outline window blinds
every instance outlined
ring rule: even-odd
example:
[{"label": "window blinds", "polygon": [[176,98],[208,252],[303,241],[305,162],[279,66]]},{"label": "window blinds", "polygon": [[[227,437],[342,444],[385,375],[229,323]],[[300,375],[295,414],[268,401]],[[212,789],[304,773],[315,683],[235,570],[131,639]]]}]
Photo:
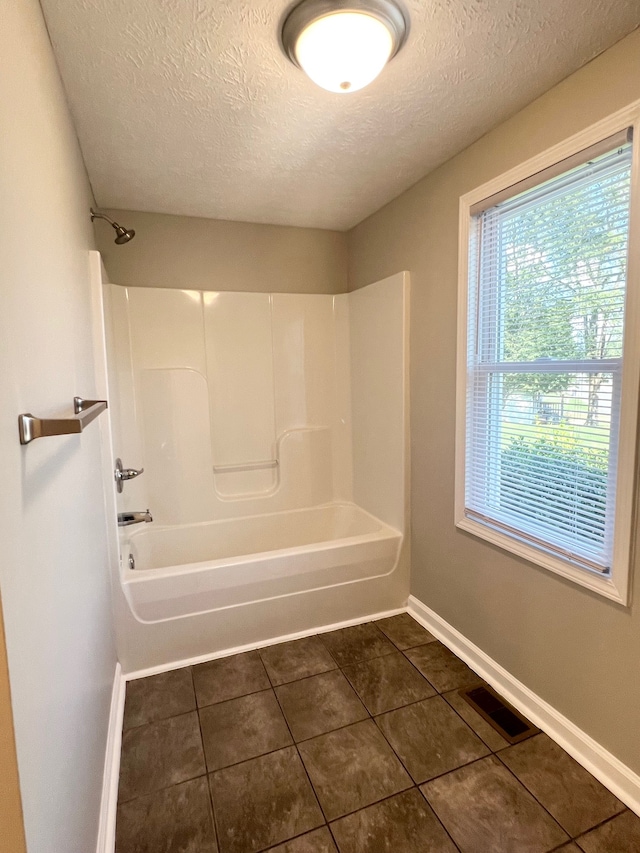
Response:
[{"label": "window blinds", "polygon": [[631,144],[624,143],[522,192],[505,197],[471,217],[465,485],[465,515],[589,570],[609,573],[612,557],[630,195]]}]

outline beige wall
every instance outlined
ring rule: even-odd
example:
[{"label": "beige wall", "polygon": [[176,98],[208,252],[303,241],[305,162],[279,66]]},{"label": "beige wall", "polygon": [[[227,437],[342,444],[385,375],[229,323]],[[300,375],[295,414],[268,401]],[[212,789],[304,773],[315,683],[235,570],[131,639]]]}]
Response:
[{"label": "beige wall", "polygon": [[347,237],[345,233],[326,230],[235,222],[129,211],[111,210],[105,212],[121,224],[136,230],[135,239],[120,247],[113,242],[114,232],[104,221],[95,223],[96,239],[111,281],[123,285],[195,289],[273,292],[338,293],[347,291]]},{"label": "beige wall", "polygon": [[[88,250],[94,248],[89,212],[90,188],[38,0],[6,0],[2,2],[0,100],[0,256],[3,265],[0,292],[0,449],[2,488],[0,492],[0,582],[26,842],[30,853],[84,853],[96,848],[110,700],[116,662],[112,633],[99,422],[82,435],[43,439],[21,448],[17,431],[17,414],[30,411],[41,417],[70,415],[74,394],[90,398],[95,394]],[[0,832],[0,849],[7,850],[5,836]]]},{"label": "beige wall", "polygon": [[640,97],[640,31],[635,32],[356,227],[350,234],[350,285],[352,289],[405,269],[411,271],[412,293],[411,393],[412,397],[412,592],[538,694],[553,705],[631,767],[640,773],[640,616],[637,590],[634,605],[627,610],[454,528],[454,449],[458,198],[466,192]]},{"label": "beige wall", "polygon": [[4,849],[13,853],[22,853],[26,851],[24,833],[16,754],[15,747],[12,711],[1,603],[0,606],[0,838]]}]

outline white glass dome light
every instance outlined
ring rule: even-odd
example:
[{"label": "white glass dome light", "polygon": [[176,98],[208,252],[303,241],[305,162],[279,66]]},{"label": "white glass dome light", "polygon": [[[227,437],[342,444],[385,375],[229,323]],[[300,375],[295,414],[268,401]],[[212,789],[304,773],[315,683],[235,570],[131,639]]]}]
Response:
[{"label": "white glass dome light", "polygon": [[406,36],[406,21],[399,7],[391,0],[305,0],[288,15],[282,30],[282,41],[286,53],[316,84],[329,91],[344,94],[357,91],[365,87],[377,77],[390,59],[400,48]]},{"label": "white glass dome light", "polygon": [[389,59],[393,46],[391,34],[383,22],[369,15],[358,12],[340,12],[320,18],[309,25],[301,34],[296,45],[296,57],[302,69],[315,83],[329,91],[339,93],[357,91],[372,82],[380,73]]}]

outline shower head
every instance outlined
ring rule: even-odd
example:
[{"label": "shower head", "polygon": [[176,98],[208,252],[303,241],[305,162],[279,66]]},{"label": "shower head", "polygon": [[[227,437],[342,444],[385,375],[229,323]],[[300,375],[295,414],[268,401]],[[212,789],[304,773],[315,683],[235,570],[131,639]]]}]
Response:
[{"label": "shower head", "polygon": [[116,244],[121,245],[130,241],[135,235],[135,231],[132,229],[127,229],[111,219],[106,214],[94,211],[93,208],[90,208],[91,218],[92,223],[96,219],[103,219],[109,223],[114,229],[116,233],[115,242]]},{"label": "shower head", "polygon": [[118,225],[116,228],[117,235],[114,242],[120,245],[129,242],[135,235],[135,230],[131,229],[126,229],[123,227]]}]

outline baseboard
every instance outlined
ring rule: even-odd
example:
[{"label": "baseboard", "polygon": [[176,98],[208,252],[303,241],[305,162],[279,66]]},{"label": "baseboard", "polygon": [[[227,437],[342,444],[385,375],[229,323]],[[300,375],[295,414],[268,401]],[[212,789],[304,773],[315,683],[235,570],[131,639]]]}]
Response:
[{"label": "baseboard", "polygon": [[124,707],[126,682],[122,674],[121,665],[117,663],[115,671],[112,691],[104,766],[102,792],[96,853],[114,853],[115,847],[115,835],[116,815]]},{"label": "baseboard", "polygon": [[123,676],[126,681],[134,680],[168,671],[246,652],[298,639],[380,619],[406,612],[407,607],[401,607],[310,629],[269,638],[263,641],[226,649],[213,653],[176,661],[127,673]]},{"label": "baseboard", "polygon": [[410,614],[535,724],[546,733],[627,806],[640,816],[640,777],[633,771],[567,718],[532,691],[432,610],[413,596],[409,596],[408,609]]}]

